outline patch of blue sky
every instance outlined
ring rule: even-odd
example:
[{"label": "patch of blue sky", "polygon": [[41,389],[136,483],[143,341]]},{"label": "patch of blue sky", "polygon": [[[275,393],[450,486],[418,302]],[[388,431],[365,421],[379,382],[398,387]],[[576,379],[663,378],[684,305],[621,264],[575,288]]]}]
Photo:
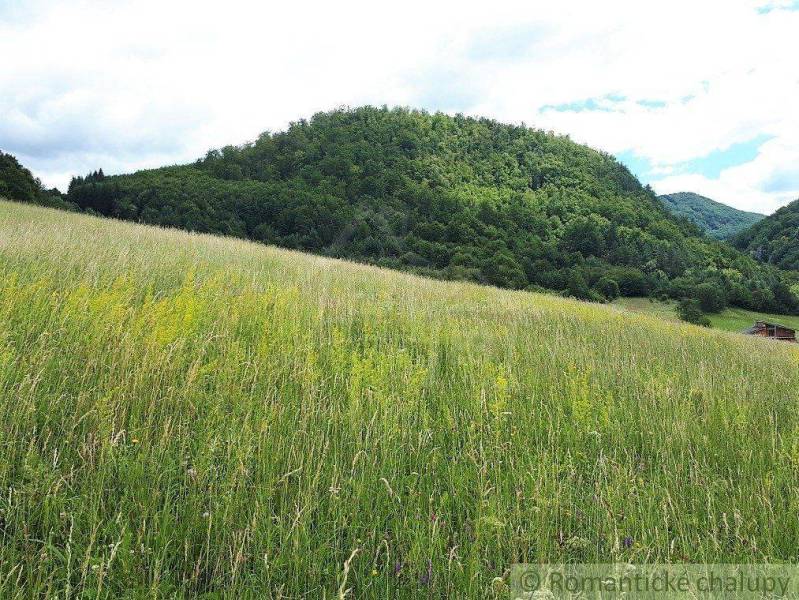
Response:
[{"label": "patch of blue sky", "polygon": [[[624,102],[629,98],[623,95],[611,93],[601,97],[588,98],[576,101],[556,104],[545,105],[539,110],[542,112],[546,111],[565,112],[587,112],[591,111],[604,112],[617,112],[622,108],[614,106]],[[663,100],[653,99],[643,99],[635,101],[635,103],[646,108],[663,108],[667,106],[667,102]]]},{"label": "patch of blue sky", "polygon": [[759,14],[767,14],[773,11],[778,10],[795,11],[799,11],[799,0],[794,0],[791,2],[785,3],[775,2],[769,3],[756,9]]},{"label": "patch of blue sky", "polygon": [[22,2],[18,0],[0,0],[0,26],[21,25],[30,21],[36,13],[38,8],[33,2]]},{"label": "patch of blue sky", "polygon": [[658,100],[642,99],[644,100],[638,100],[637,103],[639,105],[648,108],[663,108],[667,105],[666,101]]},{"label": "patch of blue sky", "polygon": [[[583,112],[588,111],[611,112],[619,110],[615,105],[626,101],[628,97],[618,94],[608,94],[601,97],[589,98],[572,102],[546,105],[541,108],[541,112],[549,110],[560,112]],[[651,99],[643,99],[635,101],[638,105],[649,108],[662,108],[667,106],[667,102],[663,100]]]},{"label": "patch of blue sky", "polygon": [[582,100],[572,102],[556,104],[545,105],[540,108],[540,112],[550,111],[561,112],[613,112],[617,110],[613,105],[625,101],[626,97],[615,94],[609,94],[605,96],[597,98],[589,98]]},{"label": "patch of blue sky", "polygon": [[477,33],[467,49],[466,56],[473,60],[501,60],[506,61],[529,56],[540,42],[546,38],[551,31],[542,25],[519,25],[511,27],[498,28]]},{"label": "patch of blue sky", "polygon": [[616,156],[618,161],[628,168],[631,173],[644,183],[647,183],[651,177],[651,173],[653,165],[649,159],[640,156],[629,150],[620,153]]},{"label": "patch of blue sky", "polygon": [[702,157],[681,163],[675,167],[675,171],[701,174],[712,179],[718,178],[721,172],[726,169],[747,163],[755,159],[759,153],[759,149],[764,143],[774,137],[770,135],[762,134],[746,141],[734,144],[723,150],[716,150]]},{"label": "patch of blue sky", "polygon": [[[716,150],[702,157],[670,165],[671,169],[670,175],[698,174],[710,179],[717,179],[723,170],[751,162],[757,157],[760,147],[774,136],[762,134],[743,142],[734,144],[723,150]],[[640,156],[629,150],[618,154],[617,159],[629,169],[640,180],[645,183],[655,179],[657,174],[653,172],[653,164],[648,158]],[[792,171],[780,174],[774,178],[771,184],[774,188],[764,191],[779,191],[799,189],[799,171]]]}]

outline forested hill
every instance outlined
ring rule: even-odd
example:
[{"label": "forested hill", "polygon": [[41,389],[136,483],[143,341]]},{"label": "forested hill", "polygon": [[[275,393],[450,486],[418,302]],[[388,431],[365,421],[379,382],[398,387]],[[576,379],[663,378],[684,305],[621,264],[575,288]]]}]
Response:
[{"label": "forested hill", "polygon": [[709,235],[717,239],[726,239],[739,232],[753,225],[766,216],[758,213],[742,211],[698,194],[687,192],[681,192],[672,194],[662,195],[658,197],[673,214],[687,218],[698,226]]},{"label": "forested hill", "polygon": [[781,208],[752,227],[740,233],[730,240],[735,246],[749,253],[757,259],[777,266],[783,269],[799,270],[799,199]]},{"label": "forested hill", "polygon": [[698,290],[724,302],[769,311],[796,311],[796,301],[776,270],[762,266],[728,246],[707,240],[689,221],[676,218],[614,158],[558,135],[493,121],[403,109],[364,107],[323,113],[294,123],[284,132],[263,134],[253,143],[212,151],[196,163],[105,178],[100,172],[72,180],[67,198],[83,209],[120,218],[234,236],[446,278],[470,280],[512,288],[546,288],[581,298],[601,300],[619,295],[693,296]]}]

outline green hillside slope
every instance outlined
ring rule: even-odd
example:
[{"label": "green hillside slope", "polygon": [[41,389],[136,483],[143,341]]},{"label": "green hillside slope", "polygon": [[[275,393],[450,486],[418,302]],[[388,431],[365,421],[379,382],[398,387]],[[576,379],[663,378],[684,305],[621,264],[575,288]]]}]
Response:
[{"label": "green hillside slope", "polygon": [[488,120],[404,110],[365,107],[317,114],[309,121],[298,121],[285,132],[262,135],[255,143],[214,151],[196,164],[145,171],[125,176],[105,177],[99,172],[73,181],[67,197],[80,207],[108,216],[205,232],[218,233],[445,278],[474,281],[508,288],[551,289],[580,298],[598,300],[643,295],[692,296],[697,285],[705,283],[718,288],[725,302],[759,310],[797,312],[799,305],[776,270],[765,268],[728,246],[705,239],[693,225],[677,219],[614,158],[552,134]]},{"label": "green hillside slope", "polygon": [[783,269],[799,270],[799,199],[780,209],[773,214],[732,238],[731,242],[738,248],[747,252],[757,259],[777,266]]},{"label": "green hillside slope", "polygon": [[445,282],[233,240],[153,228],[19,204],[0,203],[0,582],[0,597],[327,597],[472,598],[501,596],[509,563],[520,561],[604,562],[657,560],[731,563],[793,560],[798,546],[799,415],[795,409],[799,381],[797,349],[550,296]]},{"label": "green hillside slope", "polygon": [[717,239],[725,239],[753,225],[765,217],[761,214],[739,210],[695,193],[686,192],[658,196],[670,212],[677,216],[685,217],[698,226],[709,235]]}]

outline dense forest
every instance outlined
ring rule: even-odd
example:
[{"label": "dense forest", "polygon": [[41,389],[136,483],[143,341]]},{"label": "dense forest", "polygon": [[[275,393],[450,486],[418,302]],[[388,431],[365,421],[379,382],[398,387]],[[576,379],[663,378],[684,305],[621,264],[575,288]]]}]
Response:
[{"label": "dense forest", "polygon": [[611,156],[575,143],[567,137],[494,121],[403,109],[364,107],[317,114],[312,119],[295,122],[284,132],[263,134],[253,143],[211,151],[194,164],[142,171],[130,175],[106,176],[100,171],[72,180],[66,200],[86,211],[128,220],[233,236],[445,278],[474,281],[508,288],[558,291],[579,298],[602,301],[621,295],[700,298],[705,310],[718,310],[729,304],[772,312],[796,312],[799,307],[782,273],[704,235],[692,222],[671,215],[652,192]]},{"label": "dense forest", "polygon": [[45,189],[39,180],[33,176],[30,170],[21,165],[15,157],[0,150],[0,197],[47,206],[65,209],[76,210],[76,206],[66,201],[60,191],[55,188],[49,190]]},{"label": "dense forest", "polygon": [[777,266],[782,269],[799,270],[799,199],[780,209],[773,214],[732,238],[731,242],[737,247],[751,254],[754,258]]},{"label": "dense forest", "polygon": [[682,192],[658,196],[669,211],[678,216],[685,217],[698,226],[710,236],[717,239],[726,239],[739,232],[753,225],[765,217],[761,214],[742,211],[700,195],[689,192]]}]

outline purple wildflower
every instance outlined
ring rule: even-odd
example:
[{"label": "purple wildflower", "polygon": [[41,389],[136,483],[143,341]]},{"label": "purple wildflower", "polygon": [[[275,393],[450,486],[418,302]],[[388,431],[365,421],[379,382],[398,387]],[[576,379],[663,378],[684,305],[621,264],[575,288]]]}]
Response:
[{"label": "purple wildflower", "polygon": [[420,583],[423,585],[429,585],[432,578],[432,562],[428,559],[427,568],[427,572],[420,577]]}]

